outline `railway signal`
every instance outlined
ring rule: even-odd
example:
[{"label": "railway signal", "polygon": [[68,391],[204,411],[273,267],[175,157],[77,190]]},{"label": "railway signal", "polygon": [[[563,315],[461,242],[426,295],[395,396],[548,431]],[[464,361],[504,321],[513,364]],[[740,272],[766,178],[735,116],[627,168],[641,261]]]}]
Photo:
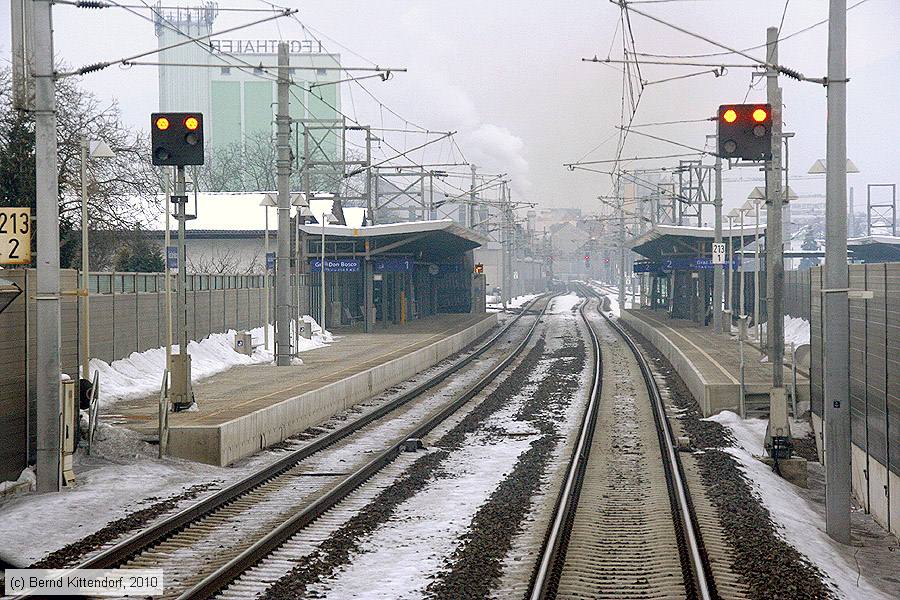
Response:
[{"label": "railway signal", "polygon": [[719,106],[718,115],[718,153],[720,157],[727,159],[739,159],[755,161],[771,159],[772,131],[772,112],[769,104],[727,104]]},{"label": "railway signal", "polygon": [[173,166],[202,165],[204,161],[203,126],[203,117],[201,113],[151,113],[151,134],[152,164],[158,166]]}]

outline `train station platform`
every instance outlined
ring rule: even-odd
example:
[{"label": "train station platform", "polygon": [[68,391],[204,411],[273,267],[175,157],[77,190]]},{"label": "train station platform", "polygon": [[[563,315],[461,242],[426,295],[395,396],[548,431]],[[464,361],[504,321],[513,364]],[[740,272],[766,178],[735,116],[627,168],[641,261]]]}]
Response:
[{"label": "train station platform", "polygon": [[[170,413],[167,452],[173,456],[220,466],[224,466],[323,422],[336,413],[389,388],[457,352],[497,325],[497,314],[477,314],[444,314],[427,317],[371,333],[353,333],[338,336],[330,346],[302,353],[302,365],[277,367],[271,364],[238,366],[195,383],[193,387],[199,411]],[[108,418],[149,438],[157,436],[158,395],[117,403]]]},{"label": "train station platform", "polygon": [[[668,359],[698,402],[705,417],[726,410],[739,412],[740,392],[740,346],[736,336],[717,332],[711,327],[703,327],[690,320],[669,318],[664,310],[636,309],[621,310],[621,319],[653,344]],[[745,406],[749,415],[768,414],[769,391],[771,387],[772,367],[768,362],[763,362],[764,356],[756,346],[744,343],[744,372]],[[810,394],[808,372],[797,369],[797,399],[799,407],[808,407]],[[786,361],[784,369],[784,382],[789,394],[793,381],[792,366]]]}]

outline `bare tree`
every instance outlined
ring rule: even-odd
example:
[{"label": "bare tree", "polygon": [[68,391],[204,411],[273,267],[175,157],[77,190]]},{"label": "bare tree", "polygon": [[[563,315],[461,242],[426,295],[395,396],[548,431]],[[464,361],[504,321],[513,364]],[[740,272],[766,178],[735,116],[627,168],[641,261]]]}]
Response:
[{"label": "bare tree", "polygon": [[215,245],[210,251],[194,256],[188,254],[187,263],[188,270],[194,273],[213,274],[250,274],[260,272],[263,268],[257,265],[260,252],[256,251],[252,256],[242,256],[231,247],[227,246]]},{"label": "bare tree", "polygon": [[[59,80],[57,91],[59,198],[61,245],[61,265],[65,267],[77,264],[77,251],[80,243],[81,175],[81,137],[104,140],[115,153],[115,158],[88,161],[90,228],[103,231],[127,232],[136,230],[159,214],[161,208],[158,194],[161,188],[157,171],[150,164],[149,139],[145,132],[134,130],[124,126],[116,101],[105,103],[80,87],[78,79],[69,77]],[[0,157],[0,206],[35,206],[34,176],[34,124],[32,115],[11,109],[11,71],[0,68]]]}]

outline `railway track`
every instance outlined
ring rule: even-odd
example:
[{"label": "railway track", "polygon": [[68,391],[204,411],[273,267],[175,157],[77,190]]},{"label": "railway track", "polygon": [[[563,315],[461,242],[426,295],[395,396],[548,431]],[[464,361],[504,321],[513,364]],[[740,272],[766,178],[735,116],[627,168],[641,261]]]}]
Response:
[{"label": "railway track", "polygon": [[[208,598],[227,587],[232,581],[319,518],[379,472],[387,469],[403,451],[408,440],[423,437],[497,378],[525,350],[552,298],[545,296],[533,301],[482,346],[432,377],[369,413],[293,452],[269,466],[84,561],[76,568],[152,567],[166,570],[166,598]],[[536,316],[524,336],[508,353],[513,329],[526,314]],[[452,376],[490,351],[501,356],[483,359],[480,374],[477,367],[457,377]],[[470,371],[479,376],[471,381]]]},{"label": "railway track", "polygon": [[[597,359],[588,407],[539,560],[531,582],[530,598],[696,598],[704,600],[717,597],[697,522],[659,390],[647,362],[630,336],[600,310],[602,321],[587,320]],[[579,291],[588,297],[600,297],[594,291],[582,286]]]}]

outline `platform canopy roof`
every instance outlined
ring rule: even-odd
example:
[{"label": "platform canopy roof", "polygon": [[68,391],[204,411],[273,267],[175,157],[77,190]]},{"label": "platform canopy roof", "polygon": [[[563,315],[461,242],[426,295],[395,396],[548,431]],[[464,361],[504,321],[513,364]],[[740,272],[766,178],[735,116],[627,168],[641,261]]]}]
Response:
[{"label": "platform canopy roof", "polygon": [[[392,254],[401,255],[413,255],[437,258],[462,253],[487,244],[488,238],[449,219],[439,220],[404,222],[356,227],[341,225],[324,225],[327,247],[334,243],[336,254],[365,254],[365,245],[368,240],[370,255]],[[309,241],[313,242],[324,232],[321,224],[301,225],[300,229],[311,237]]]},{"label": "platform canopy roof", "polygon": [[[660,260],[675,257],[690,257],[709,256],[711,252],[711,245],[714,240],[714,228],[710,227],[663,225],[658,224],[632,240],[629,246],[633,251],[651,260]],[[743,230],[737,227],[730,228],[722,227],[722,240],[727,243],[730,236],[732,238],[733,247],[735,251],[751,243],[757,238],[765,236],[765,227],[744,226]]]},{"label": "platform canopy roof", "polygon": [[868,263],[896,262],[900,261],[900,237],[885,235],[871,235],[862,237],[848,239],[848,249],[852,254],[853,259]]}]

